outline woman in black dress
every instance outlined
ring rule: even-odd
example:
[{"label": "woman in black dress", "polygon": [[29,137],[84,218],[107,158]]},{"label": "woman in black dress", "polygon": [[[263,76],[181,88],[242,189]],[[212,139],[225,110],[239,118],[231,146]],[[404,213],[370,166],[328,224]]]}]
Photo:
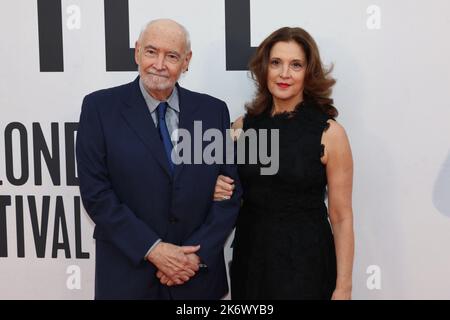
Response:
[{"label": "woman in black dress", "polygon": [[[335,82],[330,76],[330,70],[323,69],[317,45],[310,35],[303,29],[285,27],[276,31],[261,43],[250,63],[250,69],[257,88],[255,99],[246,106],[246,115],[233,123],[233,129],[243,129],[237,143],[244,143],[246,154],[259,151],[250,149],[245,133],[250,129],[255,129],[259,140],[259,129],[279,130],[279,167],[275,175],[262,175],[260,169],[266,165],[246,163],[239,165],[239,176],[243,189],[243,203],[236,226],[231,271],[231,299],[351,299],[354,242],[351,198],[353,167],[350,145],[343,127],[334,120],[338,111],[332,106],[331,89]],[[216,201],[227,199],[232,194],[233,182],[229,177],[219,176],[214,195]],[[325,202],[326,192],[328,196],[328,210]],[[266,147],[273,152],[273,143]]]}]

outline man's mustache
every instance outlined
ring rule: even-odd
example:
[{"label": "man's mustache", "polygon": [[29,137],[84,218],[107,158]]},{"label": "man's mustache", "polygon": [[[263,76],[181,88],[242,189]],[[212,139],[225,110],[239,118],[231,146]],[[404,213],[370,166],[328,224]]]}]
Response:
[{"label": "man's mustache", "polygon": [[169,78],[169,75],[164,73],[160,73],[149,71],[151,72],[147,72],[147,74],[151,75],[165,78]]}]

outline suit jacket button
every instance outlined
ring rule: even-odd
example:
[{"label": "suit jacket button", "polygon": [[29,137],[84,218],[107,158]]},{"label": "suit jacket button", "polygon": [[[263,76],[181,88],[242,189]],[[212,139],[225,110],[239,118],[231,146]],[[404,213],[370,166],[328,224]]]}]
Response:
[{"label": "suit jacket button", "polygon": [[169,222],[172,224],[174,224],[178,222],[179,221],[175,216],[174,218],[173,216],[169,218]]}]

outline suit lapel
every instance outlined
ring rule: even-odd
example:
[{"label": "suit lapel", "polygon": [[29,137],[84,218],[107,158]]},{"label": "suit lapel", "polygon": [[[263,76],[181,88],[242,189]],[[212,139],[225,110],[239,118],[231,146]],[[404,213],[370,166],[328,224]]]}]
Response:
[{"label": "suit lapel", "polygon": [[171,178],[168,161],[164,149],[164,147],[159,137],[159,134],[140,90],[139,83],[139,77],[131,84],[131,94],[125,102],[128,105],[122,109],[122,114],[125,119],[131,128],[150,151],[167,175]]},{"label": "suit lapel", "polygon": [[[191,138],[191,163],[194,158],[193,152],[194,134],[194,128],[195,112],[197,111],[198,105],[195,100],[191,92],[181,87],[177,84],[180,110],[179,117],[179,129],[183,129],[187,130],[190,134]],[[175,165],[174,175],[174,179],[177,179],[184,168],[186,164]]]}]

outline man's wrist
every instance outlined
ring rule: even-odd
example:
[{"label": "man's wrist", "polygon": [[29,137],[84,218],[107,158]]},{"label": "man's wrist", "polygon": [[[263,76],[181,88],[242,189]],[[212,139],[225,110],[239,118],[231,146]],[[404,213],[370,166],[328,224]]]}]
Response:
[{"label": "man's wrist", "polygon": [[144,260],[150,260],[148,259],[150,254],[155,248],[158,244],[162,242],[162,241],[163,240],[159,239],[154,242],[154,243],[149,249],[144,257]]}]

